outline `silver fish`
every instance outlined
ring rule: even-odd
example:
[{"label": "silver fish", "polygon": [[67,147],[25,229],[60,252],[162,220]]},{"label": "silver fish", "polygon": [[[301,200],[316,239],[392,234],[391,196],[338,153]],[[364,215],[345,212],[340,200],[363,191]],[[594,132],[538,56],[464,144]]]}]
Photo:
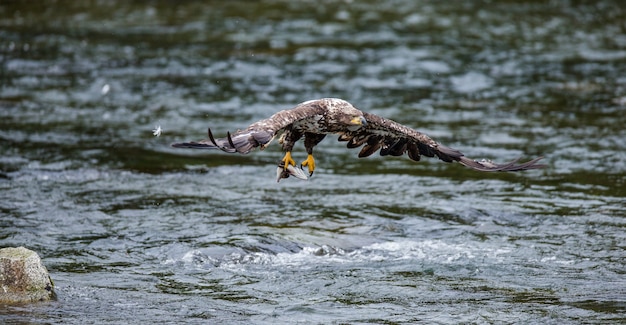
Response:
[{"label": "silver fish", "polygon": [[284,162],[282,162],[278,165],[277,170],[277,182],[281,182],[279,181],[284,178],[288,178],[289,176],[293,176],[299,179],[303,180],[307,180],[308,178],[306,174],[301,168],[297,168],[291,165],[289,165],[285,170],[284,166]]}]

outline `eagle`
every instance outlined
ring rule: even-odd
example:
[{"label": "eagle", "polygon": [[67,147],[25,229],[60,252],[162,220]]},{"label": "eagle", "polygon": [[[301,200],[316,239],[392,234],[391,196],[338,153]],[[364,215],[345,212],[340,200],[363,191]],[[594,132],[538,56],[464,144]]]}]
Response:
[{"label": "eagle", "polygon": [[[512,172],[543,168],[547,165],[537,163],[544,157],[538,157],[523,163],[518,163],[519,159],[500,164],[487,160],[478,161],[466,157],[462,152],[439,143],[423,133],[394,121],[369,113],[361,111],[345,100],[334,98],[325,98],[303,102],[291,109],[279,111],[270,117],[256,122],[247,127],[232,134],[228,132],[225,138],[215,138],[209,127],[208,139],[192,142],[173,143],[173,148],[218,149],[228,153],[246,154],[258,147],[263,151],[277,136],[285,154],[277,166],[277,181],[290,176],[305,180],[312,176],[316,166],[312,149],[329,134],[337,134],[339,141],[347,142],[348,149],[362,147],[358,154],[358,158],[367,157],[378,151],[381,156],[401,156],[405,154],[413,161],[419,161],[422,156],[435,157],[445,162],[457,162],[474,170],[485,172]],[[294,144],[303,137],[307,156],[298,169],[292,155]],[[308,170],[308,177],[303,170],[305,166]]]}]

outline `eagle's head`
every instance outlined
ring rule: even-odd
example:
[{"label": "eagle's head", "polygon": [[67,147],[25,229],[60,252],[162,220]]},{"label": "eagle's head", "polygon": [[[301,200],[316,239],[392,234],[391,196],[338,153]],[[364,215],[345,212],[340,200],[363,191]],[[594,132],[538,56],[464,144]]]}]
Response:
[{"label": "eagle's head", "polygon": [[367,122],[363,115],[363,112],[359,110],[352,105],[346,101],[339,99],[328,99],[329,101],[328,109],[331,117],[333,118],[335,125],[341,127],[346,128],[350,131],[355,131],[367,125]]},{"label": "eagle's head", "polygon": [[355,131],[361,128],[362,127],[367,125],[367,121],[361,113],[360,117],[359,115],[352,115],[347,117],[348,120],[349,118],[347,129],[350,131]]}]

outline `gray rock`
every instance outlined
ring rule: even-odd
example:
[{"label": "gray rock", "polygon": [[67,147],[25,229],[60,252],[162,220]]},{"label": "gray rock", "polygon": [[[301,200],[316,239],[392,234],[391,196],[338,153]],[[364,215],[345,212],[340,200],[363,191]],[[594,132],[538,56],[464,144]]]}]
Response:
[{"label": "gray rock", "polygon": [[0,302],[5,304],[24,303],[50,300],[55,298],[53,287],[53,283],[46,269],[37,253],[23,247],[10,247],[0,249]]}]

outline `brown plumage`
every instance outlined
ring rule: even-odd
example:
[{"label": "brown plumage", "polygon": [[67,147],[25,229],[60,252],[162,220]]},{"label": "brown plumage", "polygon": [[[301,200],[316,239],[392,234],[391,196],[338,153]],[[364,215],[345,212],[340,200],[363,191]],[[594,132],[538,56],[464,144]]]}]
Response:
[{"label": "brown plumage", "polygon": [[378,151],[381,156],[401,156],[406,153],[411,160],[419,161],[421,156],[436,157],[445,162],[458,162],[477,171],[519,171],[546,167],[546,165],[536,163],[543,157],[536,158],[524,163],[517,164],[518,159],[502,164],[498,164],[485,160],[477,161],[469,158],[459,151],[440,144],[426,135],[406,126],[370,113],[362,112],[343,99],[327,98],[304,102],[291,109],[278,112],[270,117],[251,124],[248,128],[238,131],[223,138],[215,138],[209,128],[207,139],[196,142],[174,143],[172,147],[202,149],[219,149],[226,152],[246,154],[258,147],[264,149],[276,136],[280,136],[280,143],[286,153],[281,163],[285,171],[279,174],[279,179],[288,177],[287,166],[296,164],[291,158],[291,152],[295,143],[303,136],[306,150],[310,157],[302,164],[308,166],[311,175],[314,169],[313,148],[328,134],[339,134],[339,141],[346,141],[348,149],[361,147],[358,157],[367,157]]}]

